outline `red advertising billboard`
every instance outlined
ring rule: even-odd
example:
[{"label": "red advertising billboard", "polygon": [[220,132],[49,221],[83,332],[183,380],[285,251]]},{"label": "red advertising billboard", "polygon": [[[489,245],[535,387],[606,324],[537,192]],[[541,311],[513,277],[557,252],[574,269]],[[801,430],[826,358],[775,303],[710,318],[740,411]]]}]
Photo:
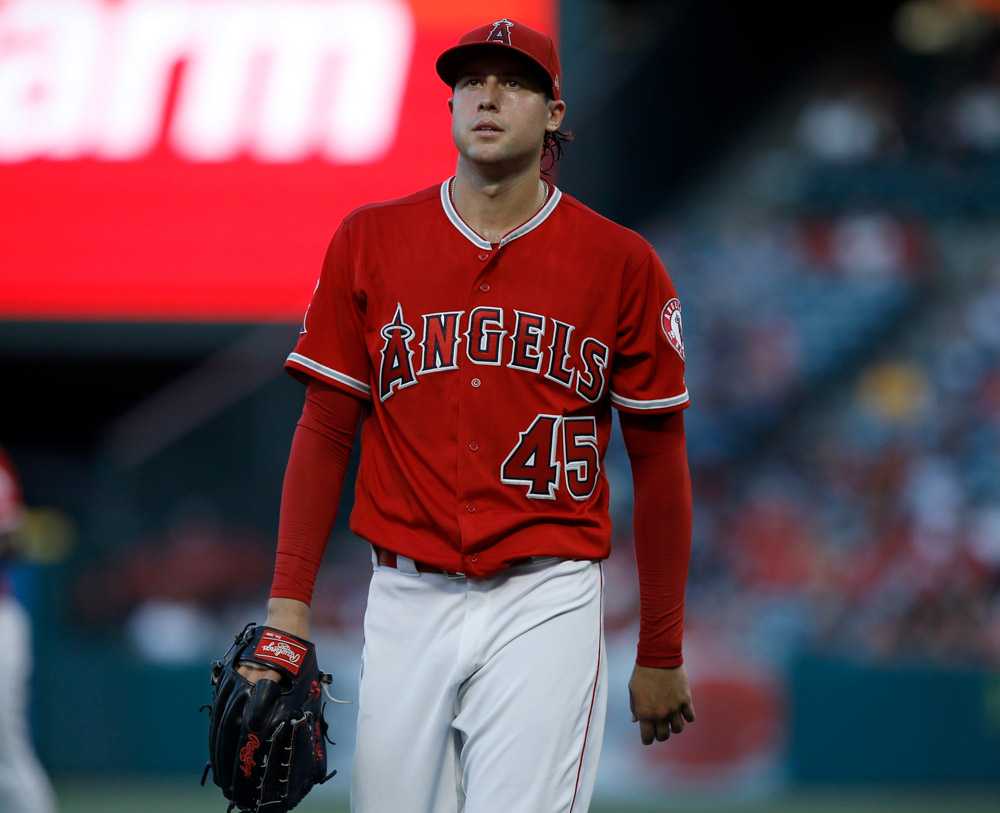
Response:
[{"label": "red advertising billboard", "polygon": [[556,33],[556,1],[404,0],[0,0],[0,319],[220,321],[286,321],[300,318],[318,275],[326,245],[341,217],[360,204],[399,196],[444,179],[454,170],[456,154],[450,138],[447,89],[434,72],[435,57],[468,29],[504,17]]}]

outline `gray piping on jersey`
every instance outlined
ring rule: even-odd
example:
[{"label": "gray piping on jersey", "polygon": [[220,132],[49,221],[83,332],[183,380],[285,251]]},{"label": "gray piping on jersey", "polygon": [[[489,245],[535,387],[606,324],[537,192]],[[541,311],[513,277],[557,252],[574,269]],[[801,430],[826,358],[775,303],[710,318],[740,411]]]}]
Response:
[{"label": "gray piping on jersey", "polygon": [[294,362],[303,366],[326,377],[346,385],[361,392],[367,396],[371,396],[372,391],[370,386],[358,380],[316,362],[298,353],[294,352],[288,356],[287,361]]},{"label": "gray piping on jersey", "polygon": [[[452,202],[449,190],[451,178],[442,183],[440,190],[441,203],[447,216],[456,229],[479,248],[492,251],[493,245],[484,239],[468,226],[455,209]],[[556,186],[550,184],[551,191],[547,203],[530,219],[503,237],[499,244],[498,248],[530,232],[544,222],[554,209],[563,194]]]},{"label": "gray piping on jersey", "polygon": [[680,395],[666,399],[648,400],[637,400],[625,398],[614,393],[610,393],[610,398],[613,404],[634,409],[643,410],[647,410],[667,408],[679,405],[689,401],[689,394],[687,389]]}]

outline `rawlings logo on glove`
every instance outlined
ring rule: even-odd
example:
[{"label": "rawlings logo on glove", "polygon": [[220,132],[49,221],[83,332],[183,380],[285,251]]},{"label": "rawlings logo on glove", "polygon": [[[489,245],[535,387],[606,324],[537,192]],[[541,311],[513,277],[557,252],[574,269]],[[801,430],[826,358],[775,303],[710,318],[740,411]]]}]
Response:
[{"label": "rawlings logo on glove", "polygon": [[247,743],[240,751],[240,769],[245,777],[250,778],[253,769],[257,764],[253,758],[256,751],[260,744],[258,737],[250,733]]},{"label": "rawlings logo on glove", "polygon": [[254,658],[262,660],[272,665],[277,664],[285,667],[290,670],[293,674],[297,674],[306,652],[307,648],[287,634],[272,630],[265,630],[261,636],[261,640],[254,652]]},{"label": "rawlings logo on glove", "polygon": [[[327,753],[322,742],[328,738],[321,694],[331,682],[331,677],[317,668],[314,644],[284,632],[251,624],[243,630],[223,659],[212,663],[213,702],[210,708],[209,760],[201,781],[204,786],[209,771],[229,802],[229,812],[236,808],[245,813],[284,813],[296,806],[314,785],[328,781],[337,771],[327,773]],[[265,678],[253,684],[236,670],[244,662],[275,670],[283,677],[279,683]]]}]

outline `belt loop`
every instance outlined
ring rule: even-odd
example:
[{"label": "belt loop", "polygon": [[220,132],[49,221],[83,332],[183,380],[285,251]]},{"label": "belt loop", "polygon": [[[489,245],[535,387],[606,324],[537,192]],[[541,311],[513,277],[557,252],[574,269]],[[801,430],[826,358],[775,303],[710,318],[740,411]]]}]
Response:
[{"label": "belt loop", "polygon": [[396,559],[396,569],[402,573],[410,575],[418,576],[419,574],[415,561],[411,558],[397,554]]},{"label": "belt loop", "polygon": [[371,544],[371,552],[373,571],[377,571],[381,568],[378,560],[378,555],[375,546]]}]

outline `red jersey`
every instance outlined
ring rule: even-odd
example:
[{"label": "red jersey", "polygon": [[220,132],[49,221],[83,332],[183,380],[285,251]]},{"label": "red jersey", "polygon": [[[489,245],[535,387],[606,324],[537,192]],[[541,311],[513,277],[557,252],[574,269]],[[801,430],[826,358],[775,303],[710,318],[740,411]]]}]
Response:
[{"label": "red jersey", "polygon": [[294,352],[287,358],[286,369],[302,381],[311,375],[368,400],[371,408],[362,425],[360,466],[350,527],[358,536],[400,554],[473,577],[489,576],[527,556],[549,555],[573,559],[604,559],[610,552],[609,486],[601,466],[611,431],[610,405],[632,412],[667,412],[687,406],[680,305],[671,281],[651,246],[634,232],[605,219],[554,187],[544,207],[494,246],[480,237],[457,215],[446,183],[398,200],[361,207],[346,217],[332,240]]}]

